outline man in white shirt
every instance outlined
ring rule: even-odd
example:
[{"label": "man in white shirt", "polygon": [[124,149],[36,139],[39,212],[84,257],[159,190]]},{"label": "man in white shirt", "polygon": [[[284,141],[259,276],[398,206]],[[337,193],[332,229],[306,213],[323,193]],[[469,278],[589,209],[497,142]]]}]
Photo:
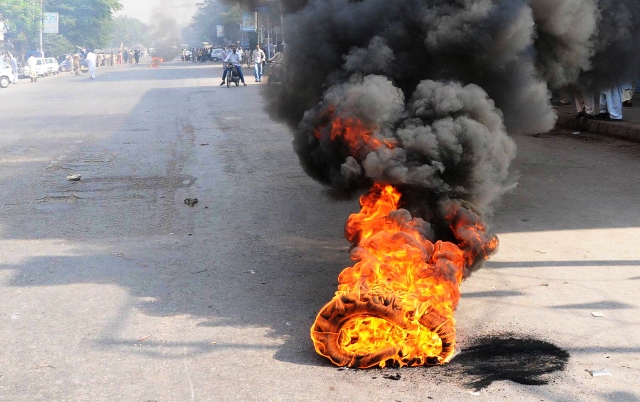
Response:
[{"label": "man in white shirt", "polygon": [[229,62],[236,67],[239,76],[244,86],[246,86],[242,70],[241,63],[241,58],[240,54],[236,52],[236,48],[234,45],[224,61],[225,66],[220,86],[226,85],[225,84],[226,75],[231,73],[231,68],[226,67]]},{"label": "man in white shirt", "polygon": [[95,79],[96,65],[97,56],[96,55],[93,51],[89,51],[86,56],[87,66],[88,64],[88,70],[90,74],[90,79]]},{"label": "man in white shirt", "polygon": [[256,45],[256,50],[253,51],[253,56],[252,56],[254,64],[254,75],[256,82],[261,82],[262,72],[262,65],[266,58],[264,51],[260,49],[260,45]]},{"label": "man in white shirt", "polygon": [[32,54],[27,61],[27,64],[29,68],[31,82],[37,82],[38,75],[37,70],[37,63],[36,59]]}]

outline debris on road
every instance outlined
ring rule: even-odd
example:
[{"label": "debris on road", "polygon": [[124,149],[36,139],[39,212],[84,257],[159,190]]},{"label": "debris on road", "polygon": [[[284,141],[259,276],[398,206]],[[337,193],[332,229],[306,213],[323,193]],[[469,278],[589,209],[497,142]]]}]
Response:
[{"label": "debris on road", "polygon": [[81,179],[81,174],[77,174],[73,175],[70,175],[66,177],[66,180],[71,181],[80,181]]},{"label": "debris on road", "polygon": [[592,312],[592,314],[591,312],[592,316],[597,317],[603,317],[604,315],[602,313],[598,312]]},{"label": "debris on road", "polygon": [[138,342],[142,342],[147,339],[151,337],[153,335],[151,334],[146,336],[145,336],[139,339],[138,338]]},{"label": "debris on road", "polygon": [[401,375],[398,373],[394,374],[387,374],[383,375],[383,378],[387,379],[394,380],[396,381],[401,379]]},{"label": "debris on road", "polygon": [[184,200],[184,202],[185,204],[190,206],[193,207],[197,202],[198,204],[198,199],[196,198],[188,198]]},{"label": "debris on road", "polygon": [[605,368],[601,368],[603,369],[596,369],[588,370],[592,377],[611,376],[613,376],[614,375]]}]

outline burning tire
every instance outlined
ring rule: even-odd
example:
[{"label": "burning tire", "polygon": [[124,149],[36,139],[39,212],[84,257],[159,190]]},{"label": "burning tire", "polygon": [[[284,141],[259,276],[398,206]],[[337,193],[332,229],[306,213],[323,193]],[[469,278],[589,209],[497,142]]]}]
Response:
[{"label": "burning tire", "polygon": [[311,336],[317,351],[337,365],[359,368],[382,367],[391,365],[412,366],[444,364],[453,356],[455,344],[455,329],[453,321],[444,317],[431,308],[421,316],[416,325],[414,320],[406,320],[415,313],[406,311],[399,306],[394,295],[382,296],[363,296],[361,300],[353,295],[344,295],[333,300],[322,308],[311,330]]}]

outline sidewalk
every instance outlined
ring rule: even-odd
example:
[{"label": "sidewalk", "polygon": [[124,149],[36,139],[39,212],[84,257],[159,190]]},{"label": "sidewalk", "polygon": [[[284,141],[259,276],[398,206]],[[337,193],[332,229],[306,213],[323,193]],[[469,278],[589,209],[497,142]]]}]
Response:
[{"label": "sidewalk", "polygon": [[615,137],[636,142],[640,142],[640,97],[637,96],[633,98],[633,107],[623,107],[623,121],[607,121],[592,119],[580,118],[576,118],[577,112],[574,104],[555,107],[558,115],[558,120],[556,124],[559,127],[578,131],[585,131],[591,133]]}]

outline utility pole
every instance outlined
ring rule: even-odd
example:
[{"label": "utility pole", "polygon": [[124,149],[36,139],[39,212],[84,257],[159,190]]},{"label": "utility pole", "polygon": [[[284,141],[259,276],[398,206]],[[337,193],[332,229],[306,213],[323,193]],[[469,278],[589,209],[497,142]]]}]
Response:
[{"label": "utility pole", "polygon": [[279,1],[280,17],[281,37],[282,47],[284,51],[285,43],[285,39],[284,20],[282,4],[282,0]]},{"label": "utility pole", "polygon": [[40,50],[41,56],[39,57],[44,57],[43,44],[43,20],[44,16],[43,9],[43,0],[40,0],[40,30],[39,34]]}]

